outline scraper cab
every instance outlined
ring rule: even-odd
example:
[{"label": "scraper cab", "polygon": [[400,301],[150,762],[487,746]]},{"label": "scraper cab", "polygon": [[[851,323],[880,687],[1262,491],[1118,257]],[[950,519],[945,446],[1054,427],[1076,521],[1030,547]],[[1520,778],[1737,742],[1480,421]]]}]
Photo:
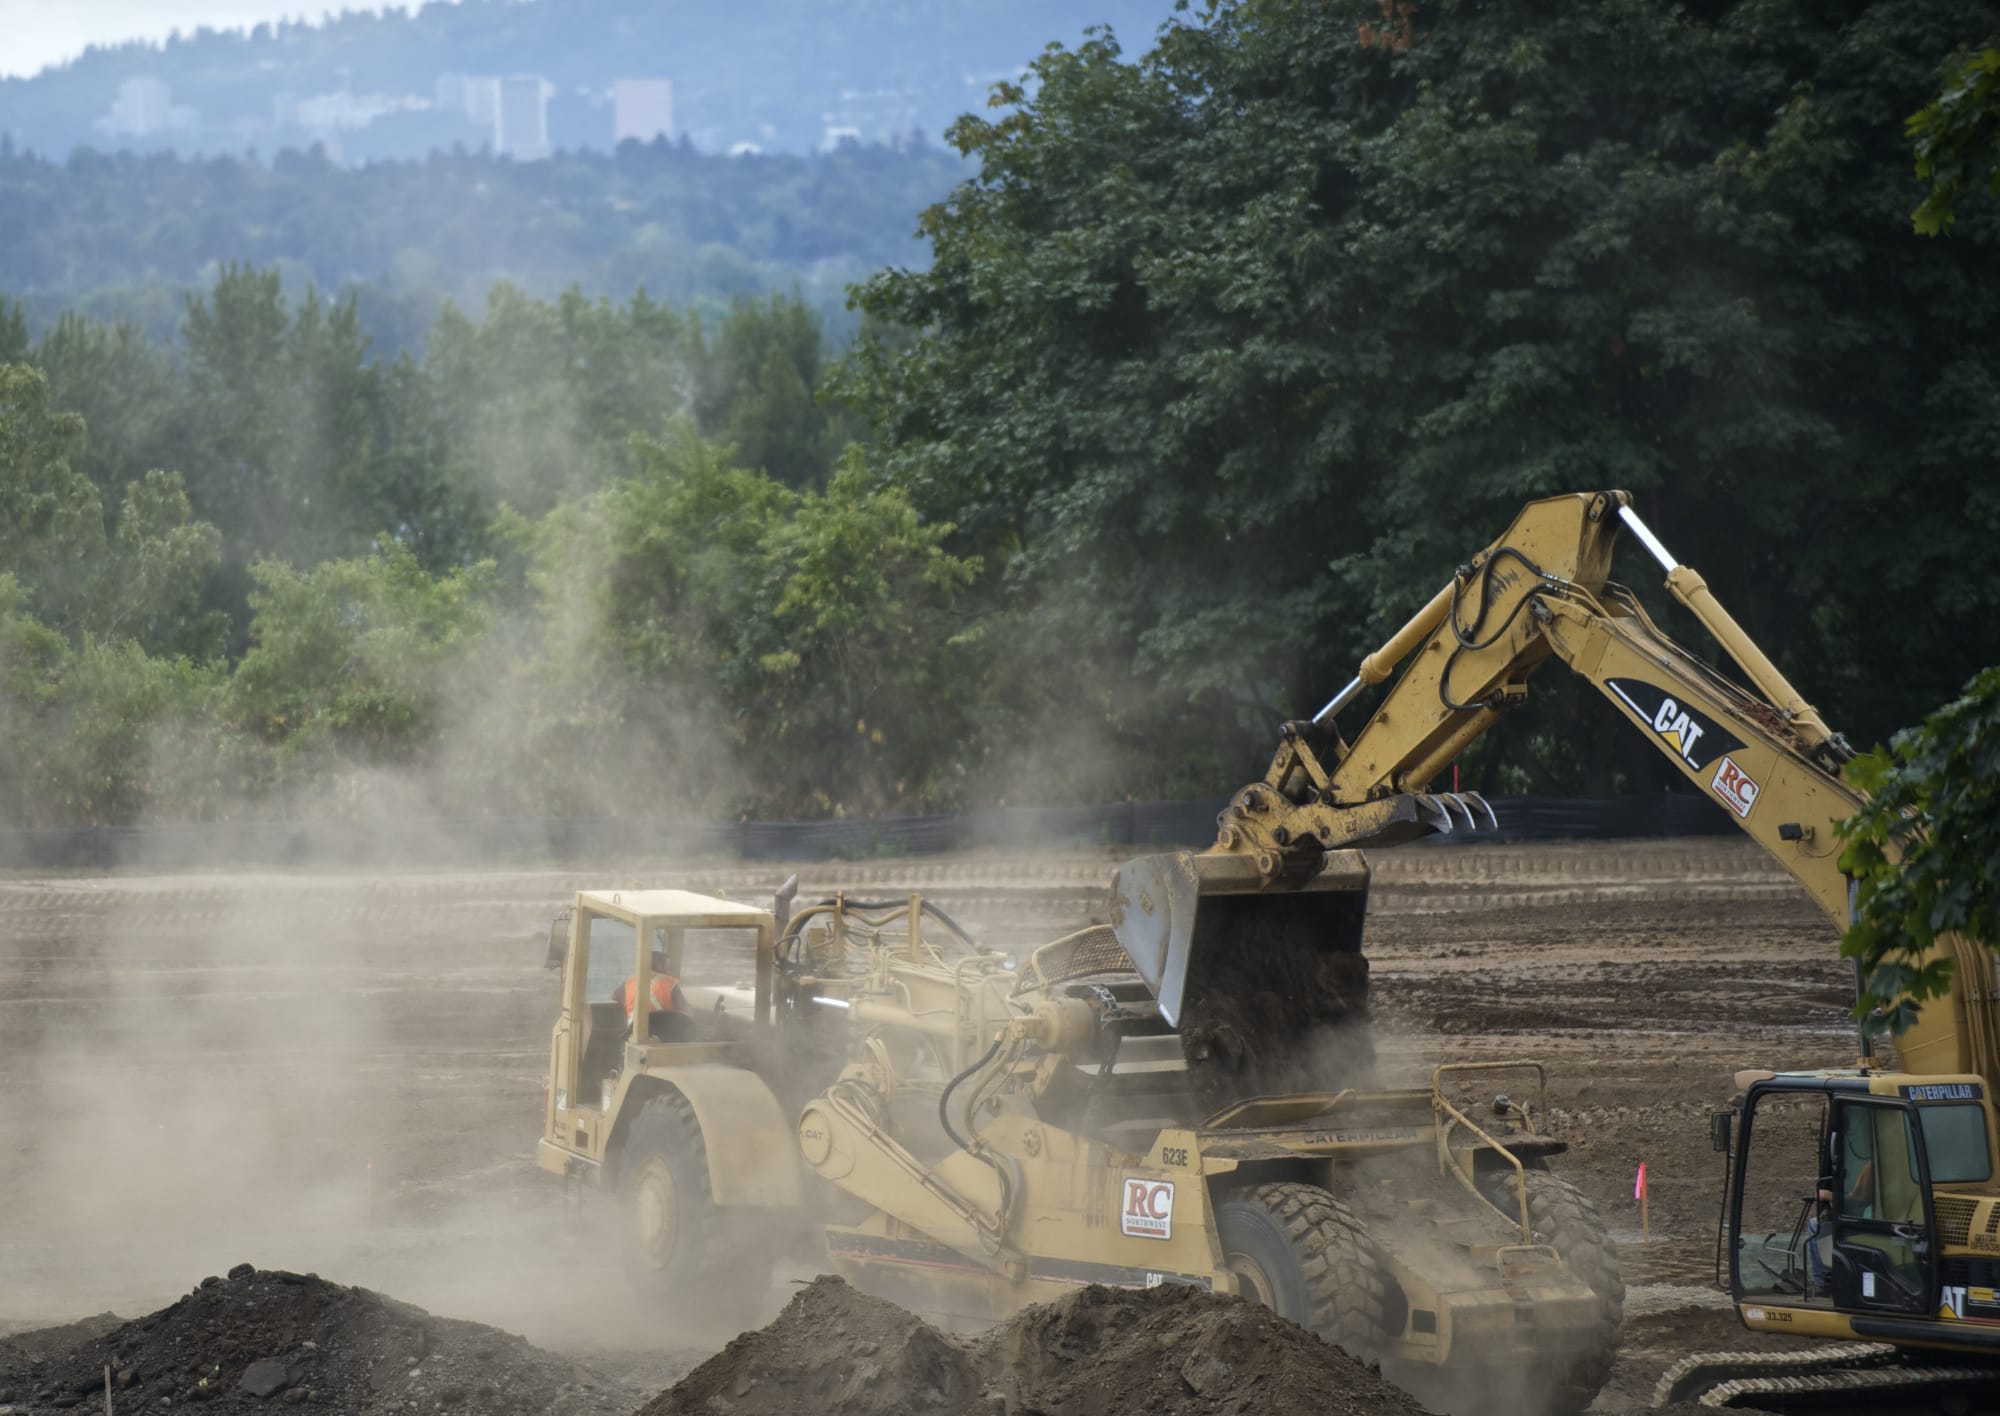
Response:
[{"label": "scraper cab", "polygon": [[1367,1037],[1368,965],[1361,948],[1370,872],[1359,850],[1339,850],[1317,855],[1314,870],[1290,889],[1271,891],[1252,856],[1177,852],[1129,861],[1116,873],[1110,899],[1110,919],[1119,942],[1157,998],[1161,1015],[1178,1029],[1196,1097],[1215,1108],[1251,1096],[1365,1085],[1372,1057]]}]

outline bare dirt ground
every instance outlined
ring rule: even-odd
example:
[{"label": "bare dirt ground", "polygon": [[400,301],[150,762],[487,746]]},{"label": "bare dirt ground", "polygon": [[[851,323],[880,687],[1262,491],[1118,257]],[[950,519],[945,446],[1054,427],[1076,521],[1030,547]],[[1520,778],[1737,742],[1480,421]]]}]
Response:
[{"label": "bare dirt ground", "polygon": [[[760,901],[790,867],[686,863],[604,869],[389,875],[108,875],[0,879],[0,1334],[113,1311],[145,1313],[239,1262],[324,1273],[450,1315],[504,1326],[650,1395],[732,1337],[693,1313],[637,1313],[555,1181],[531,1165],[556,984],[541,966],[548,922],[575,888],[669,884]],[[1573,1145],[1562,1169],[1593,1196],[1620,1239],[1630,1293],[1625,1353],[1599,1408],[1642,1405],[1658,1372],[1687,1351],[1750,1343],[1710,1285],[1721,1165],[1708,1146],[1706,1116],[1729,1099],[1739,1067],[1851,1062],[1850,983],[1831,929],[1794,884],[1747,842],[1706,840],[1422,849],[1377,855],[1369,935],[1380,1054],[1394,1081],[1447,1061],[1536,1058],[1549,1064],[1554,1125]],[[874,896],[918,888],[997,946],[1028,948],[1100,915],[1114,854],[1100,852],[800,865],[806,899],[843,887]],[[1643,1159],[1652,1179],[1652,1242],[1642,1243],[1632,1175]],[[781,1283],[767,1296],[768,1320],[793,1290]]]}]

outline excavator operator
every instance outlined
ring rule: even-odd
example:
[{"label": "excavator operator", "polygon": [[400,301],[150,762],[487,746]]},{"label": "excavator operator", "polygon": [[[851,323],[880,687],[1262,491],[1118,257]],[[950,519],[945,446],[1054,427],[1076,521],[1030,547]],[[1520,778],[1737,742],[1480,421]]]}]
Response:
[{"label": "excavator operator", "polygon": [[[693,1020],[688,1010],[688,1002],[676,978],[666,972],[667,960],[665,954],[656,952],[652,955],[651,1002],[648,1032],[654,1040],[670,1041],[683,1040],[691,1033]],[[622,1004],[627,1020],[628,1033],[636,1010],[637,978],[634,974],[613,990],[612,1002]]]}]

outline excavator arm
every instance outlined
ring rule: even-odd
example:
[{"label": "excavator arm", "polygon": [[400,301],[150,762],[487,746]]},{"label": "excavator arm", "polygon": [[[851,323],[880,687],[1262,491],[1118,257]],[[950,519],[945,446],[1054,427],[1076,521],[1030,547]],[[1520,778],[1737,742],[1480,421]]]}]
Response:
[{"label": "excavator arm", "polygon": [[[1632,512],[1625,492],[1554,497],[1528,505],[1505,534],[1471,560],[1426,607],[1362,665],[1354,680],[1310,722],[1287,723],[1265,778],[1240,790],[1222,815],[1215,853],[1252,856],[1266,885],[1311,877],[1316,854],[1498,824],[1480,798],[1431,792],[1432,782],[1478,737],[1527,699],[1529,678],[1552,657],[1589,681],[1695,785],[1730,809],[1738,823],[1799,878],[1830,918],[1844,927],[1847,903],[1833,823],[1853,813],[1862,797],[1842,782],[1838,770],[1853,754],[1719,605],[1696,572],[1673,561]],[[1666,567],[1668,591],[1701,620],[1764,696],[1740,688],[1662,632],[1629,590],[1608,578],[1614,542],[1623,524],[1633,525]],[[1332,719],[1365,686],[1386,681],[1406,658],[1408,663],[1351,744],[1341,739]]]},{"label": "excavator arm", "polygon": [[[1697,572],[1678,563],[1632,510],[1627,492],[1606,490],[1528,503],[1503,535],[1461,567],[1424,608],[1361,664],[1353,680],[1310,720],[1286,723],[1267,773],[1238,792],[1220,815],[1216,843],[1205,853],[1147,857],[1122,868],[1112,894],[1113,925],[1172,1019],[1188,1005],[1197,1034],[1215,1031],[1203,1015],[1264,970],[1302,979],[1330,955],[1359,955],[1359,912],[1289,908],[1282,919],[1265,899],[1293,892],[1365,889],[1366,867],[1358,848],[1398,844],[1424,835],[1491,829],[1498,816],[1478,795],[1434,791],[1431,786],[1468,745],[1527,699],[1529,677],[1553,658],[1579,675],[1803,885],[1837,929],[1846,929],[1850,906],[1836,826],[1865,800],[1840,774],[1854,754],[1717,601]],[[1954,939],[1962,987],[1924,1011],[1898,1044],[1907,1071],[2000,1073],[1989,958]],[[1609,578],[1619,530],[1630,529],[1663,568],[1667,591],[1705,627],[1748,682],[1741,687],[1664,633],[1630,590]],[[1333,720],[1364,688],[1392,681],[1372,715],[1349,742]],[[1266,1056],[1299,1046],[1309,1024],[1260,1023]]]}]

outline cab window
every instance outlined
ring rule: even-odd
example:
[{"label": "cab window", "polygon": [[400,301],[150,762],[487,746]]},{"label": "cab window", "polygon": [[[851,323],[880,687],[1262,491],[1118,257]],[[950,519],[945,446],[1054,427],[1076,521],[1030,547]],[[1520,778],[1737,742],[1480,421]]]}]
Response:
[{"label": "cab window", "polygon": [[1982,1182],[1990,1177],[1991,1167],[1984,1108],[1978,1104],[1924,1105],[1919,1111],[1931,1178],[1934,1184]]},{"label": "cab window", "polygon": [[625,921],[593,914],[586,916],[589,928],[585,994],[587,1003],[607,1003],[633,972],[636,956],[635,926]]},{"label": "cab window", "polygon": [[1843,1102],[1835,1118],[1840,1141],[1840,1189],[1836,1198],[1837,1214],[1850,1219],[1904,1223],[1920,1221],[1924,1214],[1924,1197],[1915,1172],[1907,1113],[1900,1107]]},{"label": "cab window", "polygon": [[[681,943],[677,973],[684,981],[736,983],[746,983],[755,973],[758,935],[754,928],[725,928],[681,929]],[[674,957],[668,947],[669,927],[661,925],[653,948]]]}]

